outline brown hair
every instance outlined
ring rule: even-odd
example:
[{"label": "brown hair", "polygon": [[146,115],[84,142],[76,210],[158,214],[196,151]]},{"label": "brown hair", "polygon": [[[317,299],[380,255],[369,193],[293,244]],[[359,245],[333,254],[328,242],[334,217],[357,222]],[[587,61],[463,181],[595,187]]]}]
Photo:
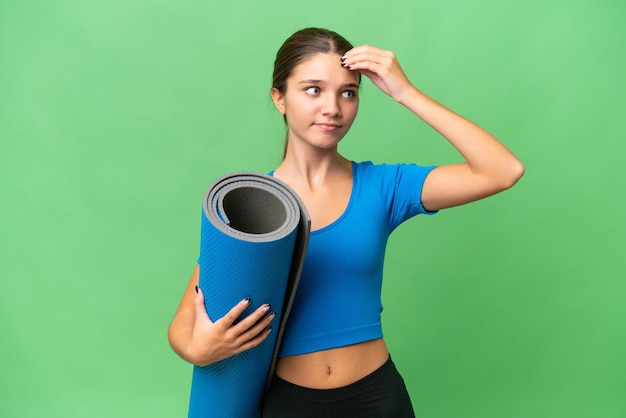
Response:
[{"label": "brown hair", "polygon": [[[335,53],[342,56],[348,51],[353,48],[352,44],[336,32],[321,28],[306,28],[292,34],[283,44],[278,51],[275,59],[272,83],[272,87],[284,94],[286,91],[287,80],[292,73],[294,68],[311,56],[320,53]],[[285,144],[283,159],[286,152],[287,146],[287,141]],[[359,84],[361,79],[361,74],[358,72]],[[286,114],[284,118],[286,123]]]},{"label": "brown hair", "polygon": [[335,53],[341,56],[354,47],[353,45],[340,35],[335,32],[326,29],[318,28],[306,28],[295,33],[286,40],[278,51],[275,59],[272,86],[284,94],[286,87],[286,82],[296,66],[306,60],[309,56],[320,53]]}]

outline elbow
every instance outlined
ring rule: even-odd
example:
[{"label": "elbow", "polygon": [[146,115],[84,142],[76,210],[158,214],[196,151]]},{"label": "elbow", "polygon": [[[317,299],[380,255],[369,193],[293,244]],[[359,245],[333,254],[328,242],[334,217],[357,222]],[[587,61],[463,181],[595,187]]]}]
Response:
[{"label": "elbow", "polygon": [[515,161],[507,165],[507,166],[500,178],[501,178],[501,184],[502,190],[508,189],[514,186],[521,178],[525,174],[525,169],[524,165],[520,161],[516,159]]},{"label": "elbow", "polygon": [[167,336],[168,342],[172,350],[176,353],[181,357],[184,358],[182,351],[184,351],[180,348],[180,344],[176,336],[176,331],[174,327],[174,323],[172,322],[168,328],[167,332]]},{"label": "elbow", "polygon": [[174,335],[173,323],[170,323],[170,324],[167,330],[167,337],[170,347],[176,351]]}]

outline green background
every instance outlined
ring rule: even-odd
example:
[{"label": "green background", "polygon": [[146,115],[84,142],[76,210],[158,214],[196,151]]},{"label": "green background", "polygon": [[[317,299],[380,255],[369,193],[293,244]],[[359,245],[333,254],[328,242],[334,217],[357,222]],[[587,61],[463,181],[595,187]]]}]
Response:
[{"label": "green background", "polygon": [[[410,78],[423,91],[493,132],[523,160],[527,172],[515,188],[487,200],[409,221],[391,237],[386,266],[384,329],[394,360],[405,377],[418,417],[601,418],[626,417],[626,241],[624,179],[626,92],[625,32],[626,4],[620,0],[435,1],[245,1],[228,4],[209,0],[1,1],[0,8],[0,415],[4,417],[185,417],[192,369],[169,349],[165,332],[198,255],[201,198],[207,185],[219,175],[238,170],[268,171],[279,163],[284,129],[268,97],[274,53],[287,36],[306,25],[334,28],[356,44],[368,43],[395,51]],[[446,164],[460,159],[445,140],[365,80],[357,122],[341,148],[353,160]]]}]

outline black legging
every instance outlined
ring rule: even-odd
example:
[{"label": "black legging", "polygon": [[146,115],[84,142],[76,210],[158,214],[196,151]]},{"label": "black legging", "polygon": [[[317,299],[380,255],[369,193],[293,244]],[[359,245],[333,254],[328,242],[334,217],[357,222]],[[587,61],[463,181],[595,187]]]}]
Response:
[{"label": "black legging", "polygon": [[300,418],[314,417],[319,418],[411,418],[415,417],[411,402],[403,380],[390,358],[384,365],[369,375],[350,385],[334,389],[321,390],[307,388],[295,385],[284,380],[277,376],[273,377],[265,402],[263,412],[263,418],[285,418],[289,417]]}]

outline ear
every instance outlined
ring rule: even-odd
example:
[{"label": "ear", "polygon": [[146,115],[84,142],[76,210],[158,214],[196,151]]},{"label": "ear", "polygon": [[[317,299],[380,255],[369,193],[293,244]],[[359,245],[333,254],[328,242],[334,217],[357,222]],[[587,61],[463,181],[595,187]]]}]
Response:
[{"label": "ear", "polygon": [[274,103],[277,109],[281,114],[285,115],[286,111],[285,110],[284,99],[284,95],[277,89],[272,87],[271,92],[271,96]]}]

